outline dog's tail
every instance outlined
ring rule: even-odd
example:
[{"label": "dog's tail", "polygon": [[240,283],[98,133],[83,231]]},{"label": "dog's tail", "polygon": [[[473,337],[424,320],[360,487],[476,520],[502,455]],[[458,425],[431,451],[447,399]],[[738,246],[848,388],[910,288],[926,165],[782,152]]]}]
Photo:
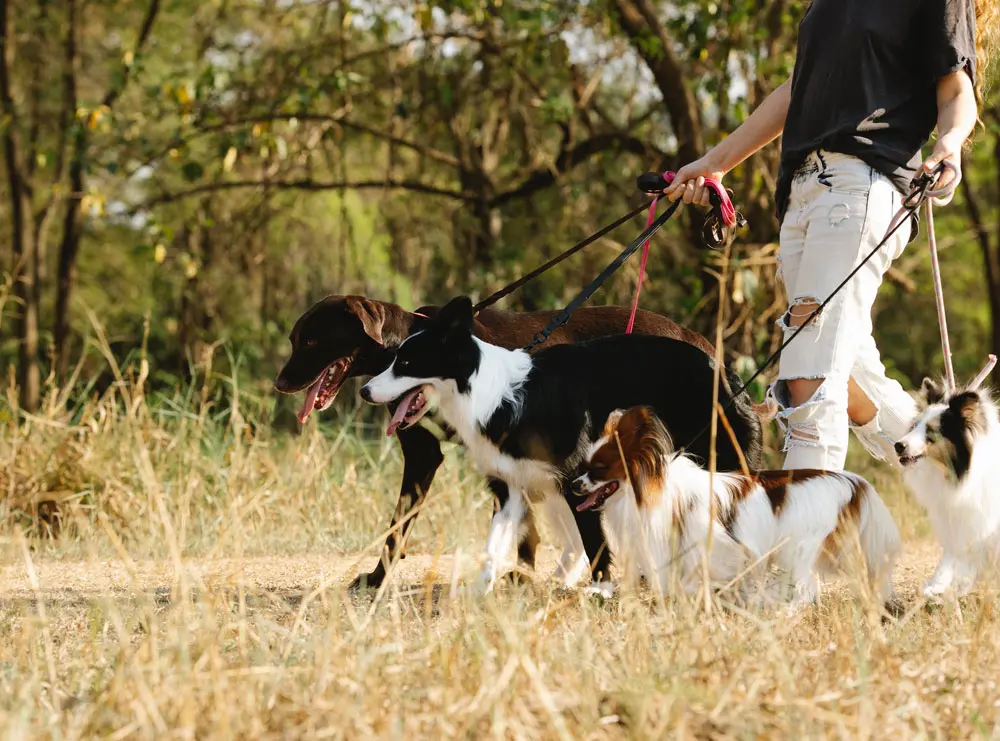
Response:
[{"label": "dog's tail", "polygon": [[894,595],[892,576],[901,547],[900,535],[893,519],[880,496],[870,484],[864,482],[859,514],[859,537],[869,576],[872,585],[883,604],[889,604]]}]

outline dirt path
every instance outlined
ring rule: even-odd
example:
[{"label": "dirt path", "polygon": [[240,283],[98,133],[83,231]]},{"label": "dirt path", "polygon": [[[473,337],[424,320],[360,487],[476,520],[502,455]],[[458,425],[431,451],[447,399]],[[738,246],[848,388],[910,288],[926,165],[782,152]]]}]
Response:
[{"label": "dirt path", "polygon": [[[309,592],[324,584],[333,588],[346,585],[358,573],[359,567],[372,568],[374,558],[317,553],[292,556],[254,557],[238,559],[198,560],[184,561],[188,573],[207,588],[240,586],[250,591],[286,593]],[[112,595],[120,596],[169,590],[174,581],[173,563],[166,561],[141,561],[134,564],[134,575],[119,561],[54,561],[38,560],[34,564],[41,593],[48,599],[86,599]],[[471,554],[460,555],[457,571],[454,554],[435,556],[415,553],[402,561],[394,578],[399,585],[427,584],[428,579],[435,582],[449,582],[474,568],[475,560]],[[930,576],[940,552],[934,541],[906,543],[896,574],[897,589],[904,595],[913,595],[921,583]],[[0,600],[32,599],[35,595],[25,562],[21,562],[0,568]],[[555,548],[540,548],[539,573],[544,576],[555,570],[557,555]]]}]

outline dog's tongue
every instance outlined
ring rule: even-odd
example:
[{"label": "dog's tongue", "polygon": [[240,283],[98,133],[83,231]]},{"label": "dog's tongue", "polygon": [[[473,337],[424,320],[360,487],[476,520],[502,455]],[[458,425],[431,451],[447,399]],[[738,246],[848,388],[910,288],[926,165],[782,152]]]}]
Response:
[{"label": "dog's tongue", "polygon": [[304,424],[306,420],[314,409],[315,401],[328,372],[326,369],[315,382],[308,389],[303,405],[297,415],[299,422]]},{"label": "dog's tongue", "polygon": [[579,513],[590,509],[597,504],[602,492],[599,488],[575,508]]},{"label": "dog's tongue", "polygon": [[403,423],[413,401],[417,395],[422,390],[419,386],[402,398],[395,411],[390,421],[386,431],[386,436],[392,436],[396,431],[399,426]]}]

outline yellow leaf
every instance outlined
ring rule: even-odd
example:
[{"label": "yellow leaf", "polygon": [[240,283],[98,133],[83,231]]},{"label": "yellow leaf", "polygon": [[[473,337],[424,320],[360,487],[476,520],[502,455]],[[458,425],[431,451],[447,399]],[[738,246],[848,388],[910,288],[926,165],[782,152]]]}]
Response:
[{"label": "yellow leaf", "polygon": [[186,84],[178,87],[175,92],[178,102],[185,106],[189,104],[192,99],[190,93]]},{"label": "yellow leaf", "polygon": [[190,261],[187,265],[185,269],[185,274],[188,279],[193,279],[197,275],[198,271],[198,266],[194,261]]},{"label": "yellow leaf", "polygon": [[699,54],[699,58],[702,62],[703,61],[707,60],[708,56],[708,50],[704,48],[700,50]]},{"label": "yellow leaf", "polygon": [[225,156],[223,163],[224,172],[230,173],[237,159],[238,153],[236,147],[230,147]]},{"label": "yellow leaf", "polygon": [[160,243],[155,246],[154,251],[154,259],[157,264],[162,264],[165,260],[167,251],[165,245]]},{"label": "yellow leaf", "polygon": [[123,56],[123,63],[126,67],[130,67],[133,63],[134,59],[134,52],[128,50]]},{"label": "yellow leaf", "polygon": [[347,27],[350,23],[352,19],[353,14],[349,11],[344,14],[343,21],[343,27]]},{"label": "yellow leaf", "polygon": [[180,156],[180,152],[178,149],[174,148],[170,149],[168,153],[171,159],[178,159]]}]

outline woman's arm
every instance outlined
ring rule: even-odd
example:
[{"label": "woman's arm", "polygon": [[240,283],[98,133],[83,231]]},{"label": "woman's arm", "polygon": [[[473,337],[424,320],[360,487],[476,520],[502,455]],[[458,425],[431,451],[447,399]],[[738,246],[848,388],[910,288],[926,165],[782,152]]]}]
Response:
[{"label": "woman's arm", "polygon": [[709,206],[708,189],[704,187],[704,177],[719,179],[749,157],[779,136],[784,127],[790,100],[791,80],[786,80],[770,94],[742,125],[698,160],[683,167],[678,171],[672,184],[665,191],[670,200],[675,201],[681,198],[686,202]]},{"label": "woman's arm", "polygon": [[938,205],[945,205],[951,201],[961,179],[961,149],[976,125],[978,110],[972,80],[964,70],[959,70],[942,77],[937,84],[937,97],[938,117],[937,122],[938,138],[932,153],[923,164],[925,172],[931,172],[944,160],[955,168],[945,170],[935,189],[945,192],[933,202]]}]

